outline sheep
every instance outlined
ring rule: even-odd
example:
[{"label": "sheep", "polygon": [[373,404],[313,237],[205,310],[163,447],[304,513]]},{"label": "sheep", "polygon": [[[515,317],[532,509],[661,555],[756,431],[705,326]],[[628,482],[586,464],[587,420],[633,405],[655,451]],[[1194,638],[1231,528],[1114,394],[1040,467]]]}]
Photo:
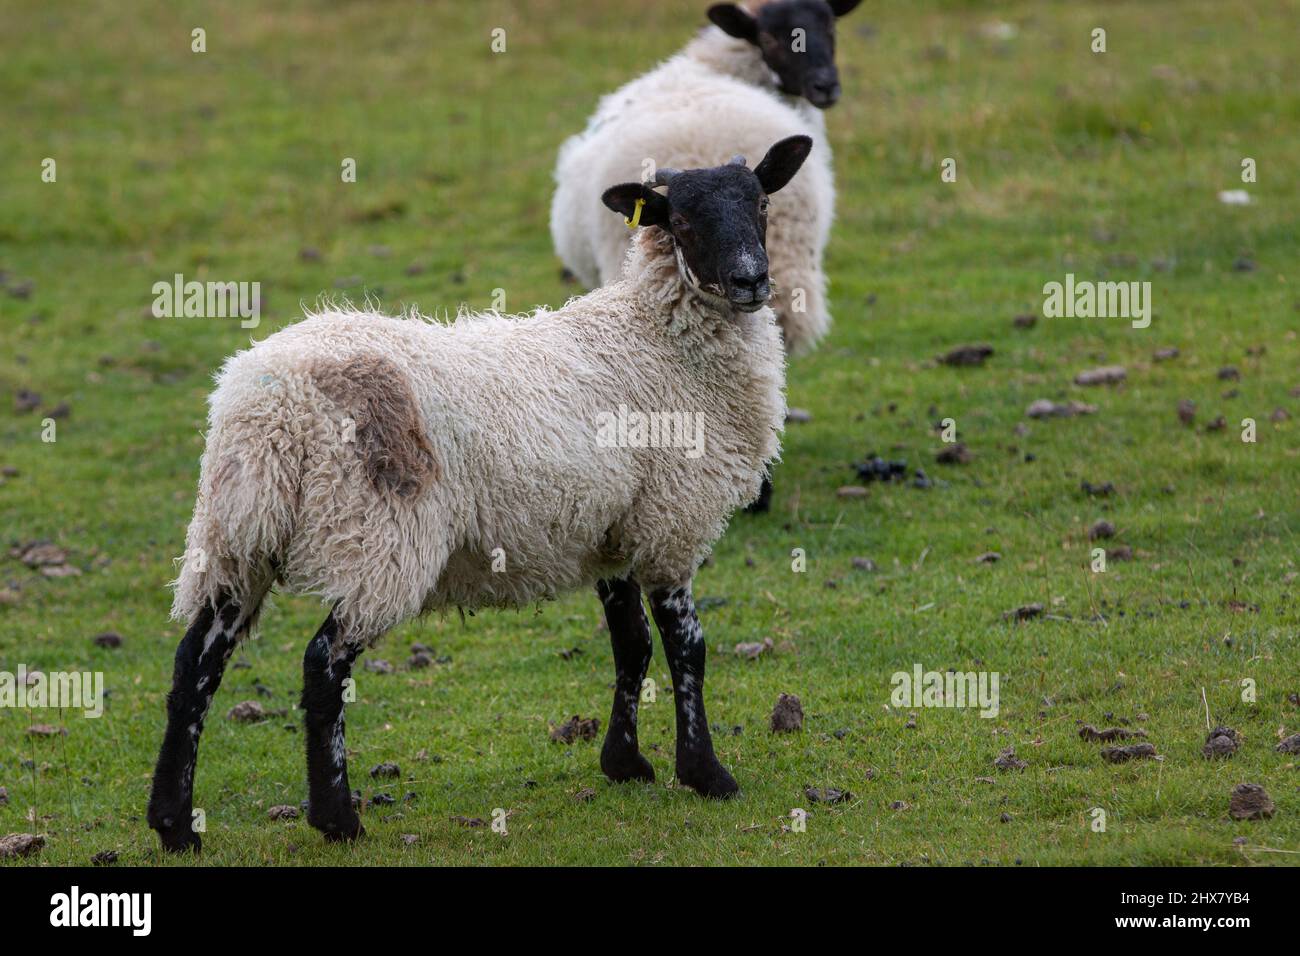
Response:
[{"label": "sheep", "polygon": [[[364,833],[348,787],[343,704],[354,660],[388,629],[425,611],[522,606],[595,585],[610,628],[617,688],[599,766],[612,781],[654,780],[654,770],[637,748],[637,703],[652,651],[641,591],[644,586],[672,674],[677,725],[676,776],[704,797],[727,798],[739,787],[714,754],[703,699],[705,648],[692,596],[692,577],[735,510],[753,498],[778,450],[784,418],[784,356],[773,312],[764,239],[768,200],[796,174],[814,144],[798,134],[777,142],[752,171],[741,156],[719,168],[659,170],[654,185],[627,181],[604,190],[603,203],[638,228],[620,280],[550,311],[514,317],[462,314],[451,324],[331,308],[281,330],[225,362],[212,395],[197,499],[175,588],[172,616],[189,625],[177,648],[165,730],[146,817],[167,850],[201,849],[190,823],[197,750],[203,723],[232,651],[251,629],[271,584],[331,602],[330,614],[307,646],[303,664],[309,822],[333,842]],[[693,417],[707,439],[703,455],[669,428],[654,443],[623,428],[633,414]]]},{"label": "sheep", "polygon": [[734,150],[756,152],[778,137],[797,130],[817,143],[816,158],[771,205],[768,251],[773,277],[780,287],[773,303],[787,348],[793,355],[808,351],[830,329],[822,255],[829,236],[834,207],[834,183],[822,112],[838,100],[840,85],[834,59],[834,20],[854,9],[860,0],[762,0],[748,4],[755,12],[724,2],[707,9],[712,24],[675,56],[603,98],[584,131],[564,141],[558,156],[550,222],[554,248],[570,273],[590,289],[619,275],[629,240],[625,230],[607,217],[588,186],[653,175],[652,165],[705,166],[723,162]]}]

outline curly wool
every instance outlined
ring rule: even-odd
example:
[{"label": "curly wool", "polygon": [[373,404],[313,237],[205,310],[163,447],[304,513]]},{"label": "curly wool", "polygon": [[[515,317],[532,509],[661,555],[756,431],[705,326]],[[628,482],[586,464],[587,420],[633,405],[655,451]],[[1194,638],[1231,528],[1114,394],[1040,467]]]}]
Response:
[{"label": "curly wool", "polygon": [[[257,599],[275,578],[288,590],[338,601],[339,643],[365,643],[421,611],[447,607],[520,606],[593,584],[598,578],[631,571],[650,589],[688,582],[735,510],[753,500],[778,449],[785,408],[783,355],[773,312],[720,312],[705,304],[679,277],[670,236],[652,227],[640,230],[622,279],[554,310],[522,316],[463,314],[450,324],[343,308],[316,313],[227,360],[212,396],[197,501],[187,535],[187,556],[175,585],[174,618],[189,620],[222,592]],[[693,458],[680,447],[611,447],[600,438],[601,418],[621,409],[701,415],[705,453]]]},{"label": "curly wool", "polygon": [[789,351],[796,354],[810,349],[830,328],[822,255],[829,236],[834,207],[834,187],[830,153],[821,112],[801,98],[782,95],[756,47],[710,26],[677,55],[602,100],[584,132],[568,139],[561,148],[555,174],[557,186],[551,209],[551,230],[555,249],[568,268],[590,288],[618,275],[629,240],[628,231],[602,206],[600,189],[616,183],[642,180],[647,158],[658,167],[699,168],[721,165],[740,152],[754,165],[777,140],[800,133],[812,137],[815,145],[808,160],[787,187],[771,197],[766,246],[776,293],[773,304]]}]

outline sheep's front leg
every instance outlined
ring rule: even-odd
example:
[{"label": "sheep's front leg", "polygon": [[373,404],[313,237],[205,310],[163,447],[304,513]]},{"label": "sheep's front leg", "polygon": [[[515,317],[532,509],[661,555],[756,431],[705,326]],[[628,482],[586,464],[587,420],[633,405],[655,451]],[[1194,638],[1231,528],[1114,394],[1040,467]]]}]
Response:
[{"label": "sheep's front leg", "polygon": [[364,833],[359,816],[353,808],[347,773],[344,710],[345,685],[351,675],[353,663],[360,652],[359,644],[347,643],[336,651],[337,623],[333,611],[307,647],[303,664],[304,681],[301,705],[305,712],[305,729],[309,795],[308,804],[308,822],[322,832],[328,841],[354,840]]},{"label": "sheep's front leg", "polygon": [[168,720],[153,779],[147,814],[148,825],[157,832],[165,849],[172,852],[201,849],[201,838],[193,829],[192,793],[199,741],[206,715],[222,678],[226,664],[247,624],[248,616],[232,598],[223,595],[215,604],[207,603],[195,617],[180,642],[175,653],[172,690],[167,697]]},{"label": "sheep's front leg", "polygon": [[706,649],[689,582],[683,586],[656,590],[650,594],[651,608],[665,651],[673,681],[677,724],[676,769],[678,780],[705,796],[719,798],[729,797],[739,790],[736,782],[715,756],[704,705],[703,694]]},{"label": "sheep's front leg", "polygon": [[608,579],[597,582],[596,588],[603,605],[610,633],[616,673],[616,682],[612,713],[600,757],[601,770],[614,782],[634,780],[653,782],[655,773],[646,758],[638,752],[637,719],[639,698],[652,653],[652,642],[638,584],[632,579]]}]

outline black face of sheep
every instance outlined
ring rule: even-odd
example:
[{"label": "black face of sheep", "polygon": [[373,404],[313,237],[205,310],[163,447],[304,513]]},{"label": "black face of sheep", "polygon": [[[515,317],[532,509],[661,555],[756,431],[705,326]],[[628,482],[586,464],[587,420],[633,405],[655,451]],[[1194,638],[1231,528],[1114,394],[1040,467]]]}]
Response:
[{"label": "black face of sheep", "polygon": [[[768,196],[784,187],[800,168],[812,148],[812,138],[798,134],[776,143],[754,170],[748,169],[741,155],[722,167],[680,171],[662,167],[651,184],[625,183],[607,189],[602,198],[606,205],[638,225],[660,227],[672,234],[689,282],[704,294],[747,313],[759,310],[772,297],[765,244]],[[666,196],[654,191],[656,185],[667,185]]]},{"label": "black face of sheep", "polygon": [[778,0],[761,6],[754,15],[734,4],[716,4],[708,9],[708,18],[727,34],[758,46],[767,65],[778,77],[781,90],[790,95],[803,96],[816,107],[826,109],[838,101],[841,90],[834,55],[835,18],[845,15],[858,6],[860,0]]}]

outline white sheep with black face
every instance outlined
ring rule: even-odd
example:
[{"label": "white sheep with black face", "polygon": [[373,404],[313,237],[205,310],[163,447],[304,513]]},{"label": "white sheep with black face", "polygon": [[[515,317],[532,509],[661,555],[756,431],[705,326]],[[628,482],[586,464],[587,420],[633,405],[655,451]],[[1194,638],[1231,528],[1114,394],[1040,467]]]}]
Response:
[{"label": "white sheep with black face", "polygon": [[822,111],[839,100],[840,84],[834,58],[834,21],[854,9],[860,0],[753,0],[743,6],[722,2],[707,9],[712,24],[675,56],[603,98],[585,131],[564,142],[557,161],[550,227],[556,251],[567,267],[589,289],[619,276],[629,241],[627,233],[607,217],[591,187],[653,176],[654,167],[705,167],[724,163],[735,151],[756,155],[776,139],[798,132],[814,139],[814,157],[771,204],[767,249],[776,293],[772,303],[787,348],[793,355],[813,347],[830,326],[822,261],[834,212],[834,182]]},{"label": "white sheep with black face", "polygon": [[352,839],[362,832],[346,780],[342,689],[357,655],[392,626],[431,609],[523,605],[596,584],[610,627],[619,679],[600,766],[612,780],[654,779],[636,744],[636,704],[651,652],[640,587],[646,588],[674,681],[678,724],[677,777],[704,795],[728,797],[737,785],[714,756],[703,704],[704,647],[691,596],[691,580],[734,510],[752,500],[777,453],[784,412],[784,355],[772,312],[764,238],[768,199],[790,181],[813,147],[810,138],[793,136],[776,143],[753,171],[739,160],[719,168],[659,172],[667,194],[635,181],[604,190],[604,206],[639,228],[620,280],[556,309],[524,316],[462,315],[451,325],[357,311],[327,311],[288,327],[226,361],[211,399],[206,447],[172,613],[189,627],[177,650],[166,727],[147,817],[168,849],[198,848],[199,838],[190,827],[193,774],[202,724],[233,648],[247,634],[270,587],[320,595],[333,609],[306,649],[304,679],[310,822],[332,839]]}]

